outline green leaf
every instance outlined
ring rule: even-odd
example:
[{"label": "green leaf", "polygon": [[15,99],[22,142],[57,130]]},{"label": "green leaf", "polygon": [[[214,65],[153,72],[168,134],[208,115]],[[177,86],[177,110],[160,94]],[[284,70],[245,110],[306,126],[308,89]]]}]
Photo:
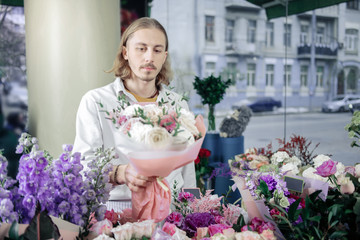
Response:
[{"label": "green leaf", "polygon": [[19,226],[17,222],[15,221],[14,221],[11,226],[9,230],[9,238],[12,239],[19,239],[19,235],[18,234],[19,230]]},{"label": "green leaf", "polygon": [[340,222],[338,221],[340,220],[338,220],[334,221],[332,224],[331,222],[330,228],[331,228]]},{"label": "green leaf", "polygon": [[297,211],[297,209],[300,203],[301,199],[300,198],[295,201],[295,202],[290,205],[288,212],[288,217],[291,222],[293,222],[297,220],[299,215],[299,211]]},{"label": "green leaf", "polygon": [[329,237],[329,239],[340,239],[348,234],[346,231],[335,231],[337,232],[333,232]]},{"label": "green leaf", "polygon": [[316,216],[315,216],[308,218],[308,220],[316,222],[320,222],[321,218],[321,217],[322,216],[318,215]]},{"label": "green leaf", "polygon": [[[39,233],[41,239],[53,239],[58,240],[60,237],[60,233],[58,228],[53,222],[50,217],[45,213],[47,212],[40,212],[34,216],[29,225],[26,229],[23,235],[24,239],[38,239],[38,235]],[[40,225],[40,232],[38,233],[38,225]]]}]

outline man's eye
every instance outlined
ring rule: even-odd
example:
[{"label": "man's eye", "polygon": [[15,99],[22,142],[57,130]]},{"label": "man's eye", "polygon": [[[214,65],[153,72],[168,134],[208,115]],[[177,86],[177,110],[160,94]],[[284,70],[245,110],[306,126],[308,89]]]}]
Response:
[{"label": "man's eye", "polygon": [[157,53],[161,53],[163,51],[159,49],[155,49],[156,54]]},{"label": "man's eye", "polygon": [[141,47],[136,49],[140,50],[138,51],[145,51],[145,48]]}]

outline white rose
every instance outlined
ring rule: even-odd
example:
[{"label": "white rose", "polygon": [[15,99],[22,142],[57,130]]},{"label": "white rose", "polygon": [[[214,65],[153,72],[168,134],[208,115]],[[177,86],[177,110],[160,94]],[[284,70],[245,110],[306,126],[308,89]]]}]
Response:
[{"label": "white rose", "polygon": [[235,233],[235,239],[238,240],[245,240],[250,239],[255,240],[259,240],[263,239],[259,234],[259,233],[251,231],[245,231],[241,232]]},{"label": "white rose", "polygon": [[140,109],[144,109],[142,108],[144,107],[138,104],[134,104],[132,105],[131,105],[125,108],[121,113],[123,115],[124,115],[129,118],[133,117],[135,114],[135,110],[137,111],[140,107]]},{"label": "white rose", "polygon": [[293,175],[297,175],[299,172],[299,170],[296,164],[292,163],[288,163],[284,165],[280,168],[280,170],[283,174],[284,173],[286,172],[291,174]]},{"label": "white rose", "polygon": [[162,108],[157,106],[158,105],[152,104],[146,104],[148,105],[144,105],[143,107],[145,114],[151,121],[152,122],[156,122],[159,120],[159,116],[160,118],[163,116],[163,112]]},{"label": "white rose", "polygon": [[339,185],[343,185],[349,183],[350,181],[350,177],[347,177],[343,174],[339,175],[337,178],[337,182]]},{"label": "white rose", "polygon": [[172,142],[171,136],[165,128],[159,127],[155,127],[148,131],[146,132],[144,142],[145,140],[145,144],[146,144],[152,148],[157,149],[163,149],[169,146]]},{"label": "white rose", "polygon": [[287,152],[281,151],[279,151],[277,152],[271,156],[271,163],[278,165],[276,164],[283,162],[284,160],[289,158],[289,156]]},{"label": "white rose", "polygon": [[186,128],[189,131],[194,135],[198,135],[199,133],[199,132],[196,126],[195,127],[196,122],[195,118],[192,112],[186,111],[185,109],[181,109],[180,111],[180,115],[178,119],[178,121],[182,127]]},{"label": "white rose", "polygon": [[330,159],[330,157],[326,155],[321,154],[319,155],[313,159],[314,165],[315,168],[319,167],[322,163]]},{"label": "white rose", "polygon": [[139,122],[136,122],[132,123],[131,128],[129,132],[131,138],[137,142],[142,142],[142,144],[145,140],[145,137],[147,133],[148,132],[153,129],[152,128],[151,125],[147,124],[144,124],[138,121]]},{"label": "white rose", "polygon": [[186,139],[188,145],[189,145],[195,142],[195,140],[193,134],[187,129],[181,126],[180,126],[178,130],[178,132],[176,136],[177,138],[181,138]]},{"label": "white rose", "polygon": [[358,165],[355,165],[355,177],[359,178],[360,176],[360,164],[356,164]]}]

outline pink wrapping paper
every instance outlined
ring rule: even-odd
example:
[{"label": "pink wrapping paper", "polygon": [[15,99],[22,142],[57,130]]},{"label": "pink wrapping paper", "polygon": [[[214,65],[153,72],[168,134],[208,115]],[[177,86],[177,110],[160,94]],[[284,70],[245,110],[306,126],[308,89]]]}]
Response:
[{"label": "pink wrapping paper", "polygon": [[185,165],[195,160],[197,157],[203,142],[206,132],[206,130],[202,116],[198,115],[196,118],[196,126],[201,133],[202,137],[194,143],[183,150],[177,151],[148,151],[130,152],[126,155],[129,157],[131,163],[138,172],[139,173],[145,176],[156,176],[165,177],[169,175],[172,171]]},{"label": "pink wrapping paper", "polygon": [[168,189],[167,191],[162,187],[155,181],[153,182],[143,190],[136,192],[132,192],[132,215],[133,219],[139,220],[141,221],[146,220],[153,219],[156,223],[161,221],[169,215],[171,198],[171,192],[167,180],[163,178],[162,182]]}]

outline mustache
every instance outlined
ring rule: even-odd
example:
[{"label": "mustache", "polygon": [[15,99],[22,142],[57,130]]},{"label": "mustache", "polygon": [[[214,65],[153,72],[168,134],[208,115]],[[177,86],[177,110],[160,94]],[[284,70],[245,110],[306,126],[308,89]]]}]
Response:
[{"label": "mustache", "polygon": [[147,63],[149,64],[142,65],[141,68],[151,68],[156,69],[155,65],[151,64],[153,63]]}]

